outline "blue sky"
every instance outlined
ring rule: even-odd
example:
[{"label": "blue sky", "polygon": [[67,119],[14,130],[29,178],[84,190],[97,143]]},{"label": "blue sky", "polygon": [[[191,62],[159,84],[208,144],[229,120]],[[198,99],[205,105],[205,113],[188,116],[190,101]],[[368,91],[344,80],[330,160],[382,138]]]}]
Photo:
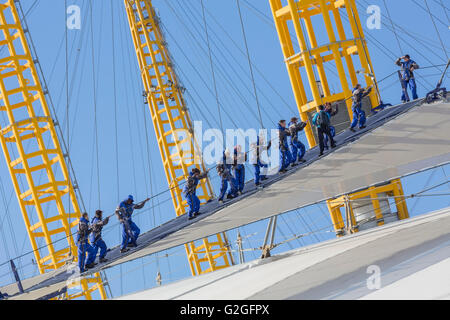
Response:
[{"label": "blue sky", "polygon": [[[91,32],[91,15],[88,0],[67,0],[68,4],[79,5],[82,9],[81,30],[69,30],[70,152],[87,211],[91,214],[98,208],[112,213],[119,201],[131,193],[138,199],[166,191],[167,185],[147,106],[143,104],[142,88],[122,0],[93,1],[93,40]],[[395,71],[394,60],[407,52],[423,67],[444,64],[446,59],[435,29],[422,0],[389,1],[389,13],[396,24],[401,50],[391,30],[383,0],[358,0],[357,2],[377,78],[381,80]],[[202,21],[200,0],[154,0],[178,74],[187,90],[186,99],[193,120],[202,120],[205,128],[218,127],[217,109]],[[238,13],[235,1],[204,0],[224,127],[234,128],[234,124],[243,129],[259,127],[256,109]],[[264,125],[269,128],[281,118],[288,118],[295,113],[296,107],[267,0],[241,0],[242,12],[261,105]],[[40,0],[33,6],[34,0],[21,0],[24,10],[31,9],[27,19],[60,121],[65,128],[65,63],[64,36],[65,30],[64,1]],[[183,248],[176,248],[157,256],[147,257],[107,271],[113,295],[116,296],[154,286],[156,275],[159,269],[164,282],[180,279],[190,275]],[[30,251],[30,245],[5,163],[0,160],[0,263]],[[296,234],[319,230],[316,234],[280,247],[276,252],[332,238],[329,215],[323,206],[314,206],[285,215],[280,220],[277,242]],[[174,217],[170,195],[166,192],[154,199],[135,219],[143,232]],[[404,179],[405,194],[413,193],[446,180],[450,171],[448,166]],[[444,12],[440,0],[427,0],[444,44],[449,44],[450,11]],[[443,197],[407,201],[412,216],[449,205],[450,199]],[[243,247],[252,248],[260,247],[267,222],[260,222],[240,229],[242,235],[247,237]],[[437,83],[442,67],[418,70],[419,95],[423,96]],[[384,101],[396,104],[400,99],[400,86],[394,75],[379,83]],[[368,17],[366,9],[370,4],[381,7],[383,27],[378,30],[366,30],[365,21]],[[113,247],[120,242],[120,229],[114,218],[111,224],[105,231],[105,240]],[[33,255],[26,255],[17,262],[23,277],[31,276],[37,272],[31,261]],[[12,282],[7,266],[0,266],[0,285]],[[114,97],[116,97],[118,140],[115,139]],[[247,260],[259,257],[259,251],[250,251],[245,254]],[[330,76],[331,88],[341,88],[338,80]],[[231,231],[228,238],[234,243],[237,231]],[[95,112],[97,116],[97,136],[94,127]],[[113,41],[115,48],[115,69],[113,65]],[[325,39],[323,33],[319,32],[319,41]],[[447,185],[433,191],[448,190]],[[218,182],[216,177],[213,181],[217,192]],[[247,170],[247,179],[251,178],[252,172]],[[117,89],[114,93],[114,77]],[[94,87],[97,98],[94,102]]]}]

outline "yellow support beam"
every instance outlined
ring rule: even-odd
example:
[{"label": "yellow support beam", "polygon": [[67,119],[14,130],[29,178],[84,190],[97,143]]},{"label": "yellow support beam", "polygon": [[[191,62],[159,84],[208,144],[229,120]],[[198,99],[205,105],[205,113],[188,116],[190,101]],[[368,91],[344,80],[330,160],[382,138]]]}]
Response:
[{"label": "yellow support beam", "polygon": [[[80,216],[80,209],[74,189],[70,179],[68,169],[52,116],[49,110],[36,68],[14,0],[0,2],[0,48],[2,55],[0,62],[0,113],[6,122],[0,123],[0,142],[25,224],[26,228],[40,273],[58,269],[72,260],[77,260],[77,249],[71,233]],[[90,300],[92,291],[99,290],[103,299],[107,297],[98,273],[91,278],[82,279],[83,292],[79,294]],[[41,238],[47,246],[43,250],[38,243]],[[67,238],[66,242],[53,243],[60,238]]]},{"label": "yellow support beam", "polygon": [[338,236],[341,236],[345,234],[345,226],[343,216],[347,213],[340,211],[345,208],[347,201],[348,203],[350,211],[350,216],[352,220],[352,225],[355,225],[356,218],[354,214],[352,204],[357,200],[365,200],[372,203],[374,214],[378,226],[384,225],[384,220],[383,211],[380,204],[381,200],[386,200],[385,197],[391,197],[395,203],[397,211],[397,216],[399,220],[403,220],[409,218],[409,215],[402,187],[401,180],[394,180],[382,186],[375,187],[371,187],[365,190],[360,191],[347,196],[344,196],[328,200],[327,205],[330,212],[335,231]]},{"label": "yellow support beam", "polygon": [[[284,0],[285,6],[281,0],[269,0],[280,42],[298,109],[302,120],[309,123],[308,113],[313,111],[326,102],[336,102],[345,100],[350,119],[352,119],[351,100],[352,93],[351,88],[357,84],[356,72],[352,56],[358,56],[360,64],[364,71],[367,87],[376,84],[371,76],[373,70],[364,35],[355,4],[353,0]],[[336,70],[341,86],[341,92],[330,93],[329,80],[325,71],[327,65]],[[313,23],[312,16],[321,16],[328,40],[326,45],[318,45],[316,30],[319,23]],[[351,38],[347,37],[340,14],[346,14],[350,22],[352,33]],[[308,144],[312,147],[317,145],[311,126],[306,127],[305,131]],[[381,103],[375,89],[369,96],[373,108]],[[311,95],[309,99],[306,93],[302,78],[305,74]],[[294,51],[295,46],[292,37],[298,42],[299,52]],[[318,84],[319,80],[323,93],[319,91]],[[351,80],[350,84],[347,77]]]},{"label": "yellow support beam", "polygon": [[[354,0],[268,0],[270,5],[295,99],[302,121],[310,123],[305,129],[306,138],[310,147],[315,147],[317,144],[310,121],[310,115],[318,110],[319,106],[326,103],[345,101],[350,120],[353,118],[351,95],[351,88],[355,86],[358,82],[355,62],[359,63],[363,70],[366,86],[377,85],[363,30]],[[383,224],[379,201],[376,195],[386,189],[388,193],[396,196],[395,200],[397,204],[399,219],[404,219],[408,217],[406,203],[402,201],[403,191],[400,180],[397,180],[381,188],[370,188],[357,194],[349,195],[349,199],[359,199],[365,197],[376,198],[371,202],[379,225]],[[345,204],[344,197],[326,202],[337,234],[342,236],[345,226],[341,211]],[[337,92],[331,92],[325,66],[336,70],[341,86],[341,90]],[[320,34],[315,32],[320,25],[325,27],[326,44],[319,46],[317,38]],[[372,108],[380,105],[380,99],[376,89],[369,96]],[[348,18],[351,31],[351,35],[347,36],[342,20],[343,16]],[[349,204],[350,219],[353,225],[355,221],[351,204]],[[307,90],[303,83],[309,84],[310,97],[306,94]],[[322,93],[319,89],[318,82],[320,82]],[[354,56],[360,59],[354,61]]]},{"label": "yellow support beam", "polygon": [[[187,202],[183,199],[181,182],[185,181],[194,167],[204,171],[205,167],[201,158],[199,150],[193,134],[193,126],[183,98],[182,89],[179,84],[159,23],[159,19],[156,15],[151,0],[124,0],[131,33],[150,112],[167,180],[170,190],[175,211],[177,216],[186,214]],[[192,275],[197,275],[225,268],[232,264],[232,255],[228,248],[225,234],[218,234],[210,240],[206,239],[201,240],[199,247],[194,243],[186,244],[185,248]],[[214,198],[213,190],[209,179],[200,181],[197,192],[200,200],[203,205]]]}]

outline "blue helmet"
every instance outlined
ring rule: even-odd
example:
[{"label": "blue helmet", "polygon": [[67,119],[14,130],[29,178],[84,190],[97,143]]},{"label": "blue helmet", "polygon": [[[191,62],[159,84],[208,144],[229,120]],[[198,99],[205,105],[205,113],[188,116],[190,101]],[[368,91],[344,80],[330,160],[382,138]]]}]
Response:
[{"label": "blue helmet", "polygon": [[127,200],[131,200],[133,203],[134,199],[132,195],[129,195],[127,199]]}]

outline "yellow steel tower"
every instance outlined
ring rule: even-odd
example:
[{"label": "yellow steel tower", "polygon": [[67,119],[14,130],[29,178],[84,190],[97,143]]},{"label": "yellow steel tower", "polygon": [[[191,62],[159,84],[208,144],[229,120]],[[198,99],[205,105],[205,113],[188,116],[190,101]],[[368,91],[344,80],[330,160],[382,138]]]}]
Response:
[{"label": "yellow steel tower", "polygon": [[[181,88],[174,70],[170,55],[166,47],[166,42],[161,31],[158,18],[155,13],[150,0],[124,0],[131,32],[148,103],[162,159],[176,214],[178,216],[186,213],[187,204],[182,195],[183,183],[187,178],[191,169],[195,167],[205,170],[198,147],[193,134],[193,127],[182,94],[183,88]],[[192,275],[197,275],[228,267],[232,264],[232,259],[225,233],[221,233],[209,239],[203,239],[199,245],[192,242],[185,246]],[[198,193],[202,204],[214,198],[214,193],[208,178],[199,182]]]},{"label": "yellow steel tower", "polygon": [[[369,97],[371,107],[375,108],[381,101],[371,61],[355,1],[350,0],[269,0],[275,24],[278,34],[296,102],[302,121],[310,123],[305,129],[306,138],[311,148],[317,145],[309,117],[317,110],[318,106],[328,102],[345,102],[350,120],[354,117],[351,108],[352,88],[358,83],[357,74],[362,71],[355,71],[355,62],[352,56],[357,56],[365,78],[366,86],[375,86]],[[383,216],[378,199],[379,195],[386,196],[395,195],[399,219],[408,218],[408,212],[404,201],[401,197],[403,193],[401,182],[397,180],[379,187],[374,187],[362,192],[339,199],[327,202],[330,212],[337,233],[342,234],[344,225],[340,209],[346,206],[349,217],[351,233],[358,230],[351,204],[363,199],[372,201],[376,218],[379,225],[383,224]],[[332,93],[329,84],[326,71],[332,68],[336,70],[341,86],[341,91]],[[317,30],[323,30],[327,37],[324,45],[319,44]],[[349,39],[344,27],[343,18],[349,22],[351,33]],[[311,95],[309,100],[304,83],[308,83]],[[295,44],[290,34],[295,34]],[[345,200],[349,205],[345,206]]]},{"label": "yellow steel tower", "polygon": [[[0,4],[0,138],[1,144],[17,197],[39,270],[42,273],[59,268],[72,259],[77,259],[77,248],[71,235],[71,229],[77,225],[80,214],[80,209],[65,159],[68,155],[63,153],[55,126],[56,121],[52,118],[38,74],[14,0],[6,0]],[[65,298],[74,298],[82,296],[90,300],[92,292],[99,290],[101,297],[106,299],[106,294],[99,273],[81,280],[82,292]],[[65,237],[67,241],[53,242]],[[40,243],[41,238],[46,246]]]}]

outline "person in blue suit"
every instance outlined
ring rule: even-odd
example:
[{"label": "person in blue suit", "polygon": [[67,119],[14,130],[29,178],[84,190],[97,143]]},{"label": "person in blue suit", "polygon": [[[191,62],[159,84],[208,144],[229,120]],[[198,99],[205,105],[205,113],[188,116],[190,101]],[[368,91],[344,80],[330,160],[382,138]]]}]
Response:
[{"label": "person in blue suit", "polygon": [[89,236],[89,240],[93,248],[94,262],[97,254],[100,249],[99,262],[102,263],[107,262],[108,260],[106,258],[107,248],[106,244],[102,238],[102,230],[104,226],[108,224],[109,220],[109,216],[104,219],[102,218],[103,213],[100,209],[95,212],[95,217],[91,221],[91,229],[92,231]]},{"label": "person in blue suit", "polygon": [[132,195],[129,195],[128,198],[121,202],[115,212],[118,219],[122,226],[122,242],[120,252],[123,253],[128,251],[127,247],[137,247],[137,240],[140,234],[140,230],[137,226],[132,220],[132,215],[135,209],[142,209],[146,202],[150,200],[149,198],[137,204],[134,204],[134,199]]},{"label": "person in blue suit", "polygon": [[356,132],[354,128],[359,124],[359,129],[363,129],[367,126],[365,126],[366,120],[366,116],[364,111],[362,108],[362,102],[363,98],[370,94],[372,87],[370,87],[367,89],[362,88],[361,84],[357,84],[353,91],[352,101],[353,101],[352,109],[353,113],[353,120],[351,124],[350,130],[353,132]]},{"label": "person in blue suit", "polygon": [[290,132],[290,136],[288,136],[288,141],[291,148],[292,159],[292,163],[295,163],[297,161],[302,162],[306,162],[303,158],[306,152],[306,148],[304,144],[300,141],[298,136],[299,132],[305,128],[307,124],[303,122],[298,123],[298,118],[293,117],[289,123],[288,126]]},{"label": "person in blue suit", "polygon": [[412,93],[413,99],[414,100],[418,99],[416,81],[415,83],[414,70],[419,69],[419,65],[411,59],[409,55],[405,55],[405,56],[398,58],[395,63],[401,67],[401,76],[402,86],[403,90],[401,99],[404,103],[409,101],[409,97],[407,94],[407,87],[409,87]]},{"label": "person in blue suit", "polygon": [[[334,111],[333,108],[332,103],[328,102],[324,104],[325,108],[324,110],[330,115],[330,119],[336,115],[338,114],[339,110],[337,103]],[[329,140],[327,135],[325,133],[324,138],[324,146],[327,151],[329,149],[328,144]],[[336,130],[334,126],[330,125],[330,132],[332,137],[334,138],[336,134]]]},{"label": "person in blue suit", "polygon": [[330,128],[330,120],[331,118],[329,113],[325,112],[323,104],[318,107],[319,108],[319,112],[317,112],[314,116],[312,120],[312,124],[317,127],[317,135],[319,140],[319,144],[320,152],[319,156],[322,156],[324,153],[324,135],[327,135],[330,140],[331,144],[331,148],[335,148],[336,147],[336,143],[331,135]]},{"label": "person in blue suit", "polygon": [[247,154],[243,152],[242,151],[242,147],[239,145],[234,148],[233,161],[234,176],[236,181],[238,194],[242,194],[245,184],[245,163],[247,160]]},{"label": "person in blue suit", "polygon": [[216,168],[218,175],[221,179],[221,185],[220,194],[218,199],[219,203],[223,203],[224,198],[228,188],[228,184],[230,186],[230,190],[227,197],[229,200],[238,196],[238,192],[236,180],[235,179],[232,175],[230,171],[230,167],[228,166],[224,163],[218,163],[216,167]]},{"label": "person in blue suit", "polygon": [[287,138],[290,134],[290,133],[286,128],[286,120],[280,120],[278,124],[279,144],[280,158],[279,173],[283,173],[287,171],[287,168],[291,163],[293,167],[297,164],[293,163],[292,162],[292,157],[291,153],[289,149]]},{"label": "person in blue suit", "polygon": [[252,156],[252,163],[254,167],[255,171],[255,177],[254,181],[256,186],[260,186],[261,182],[267,179],[266,177],[268,168],[268,164],[264,163],[262,159],[261,160],[262,153],[268,151],[271,147],[271,140],[266,146],[264,136],[260,135],[262,136],[257,136],[256,142],[251,144]]},{"label": "person in blue suit", "polygon": [[189,205],[188,218],[189,220],[193,219],[200,211],[200,200],[196,195],[196,191],[199,181],[203,179],[207,178],[209,170],[206,172],[202,173],[198,168],[194,168],[190,173],[185,186],[184,191],[184,195],[187,201],[188,207]]},{"label": "person in blue suit", "polygon": [[78,264],[80,272],[81,273],[85,272],[86,270],[95,266],[94,259],[95,261],[95,255],[93,254],[93,250],[92,246],[88,243],[88,237],[91,232],[89,225],[88,215],[87,213],[83,213],[81,218],[80,218],[78,226],[78,230],[76,239],[78,250]]}]

